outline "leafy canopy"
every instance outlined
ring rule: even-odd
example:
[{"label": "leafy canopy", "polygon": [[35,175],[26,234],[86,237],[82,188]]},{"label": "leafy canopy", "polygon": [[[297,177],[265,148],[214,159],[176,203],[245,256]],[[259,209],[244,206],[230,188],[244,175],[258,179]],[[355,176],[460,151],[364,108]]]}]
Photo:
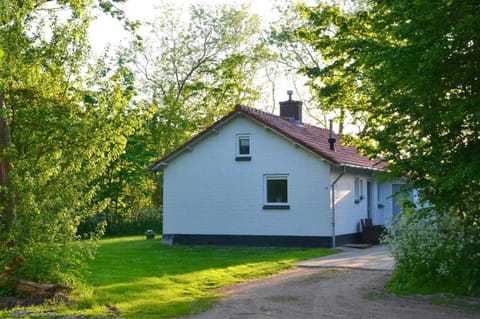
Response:
[{"label": "leafy canopy", "polygon": [[[468,272],[478,266],[478,258],[473,262],[471,256],[477,256],[480,249],[480,175],[478,171],[480,164],[480,35],[480,3],[475,0],[445,0],[433,1],[421,0],[375,1],[364,1],[361,6],[347,13],[337,7],[322,5],[300,8],[308,27],[296,29],[298,38],[316,47],[323,55],[326,61],[325,68],[304,69],[312,81],[320,81],[321,93],[333,102],[345,103],[351,111],[365,116],[365,126],[357,141],[357,145],[371,156],[379,156],[388,162],[389,178],[394,179],[408,177],[408,187],[421,190],[423,199],[435,207],[433,214],[438,216],[438,220],[461,221],[462,227],[450,227],[463,234],[450,238],[463,243],[458,243],[459,251],[444,257],[455,261],[446,272],[451,274],[450,281],[460,280],[459,285],[469,286],[468,276],[456,277],[452,267]],[[425,214],[419,213],[413,218],[424,218]],[[445,213],[451,214],[452,219],[444,218]],[[402,249],[412,249],[407,245],[400,245]],[[415,221],[407,224],[415,226]]]},{"label": "leafy canopy", "polygon": [[[480,176],[476,171],[480,163],[480,112],[479,101],[480,37],[477,28],[480,24],[480,17],[477,13],[480,5],[477,1],[368,1],[366,5],[352,13],[346,13],[338,8],[321,5],[312,8],[303,7],[302,11],[311,28],[297,29],[297,36],[304,41],[311,43],[321,52],[327,61],[326,68],[306,70],[313,81],[319,79],[322,83],[322,93],[334,100],[342,97],[352,111],[367,114],[364,130],[358,140],[359,145],[372,156],[379,155],[390,164],[391,177],[400,178],[408,174],[411,186],[424,190],[425,198],[439,206],[472,217],[470,225],[478,225],[480,207],[477,202]],[[347,91],[355,92],[350,97],[343,94]]]}]

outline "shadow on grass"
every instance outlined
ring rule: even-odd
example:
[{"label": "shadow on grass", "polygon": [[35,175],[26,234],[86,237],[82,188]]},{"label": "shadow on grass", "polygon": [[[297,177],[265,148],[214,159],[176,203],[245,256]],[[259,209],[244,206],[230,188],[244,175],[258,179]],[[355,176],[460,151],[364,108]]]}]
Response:
[{"label": "shadow on grass", "polygon": [[103,239],[95,260],[90,263],[84,277],[94,288],[92,304],[101,305],[112,304],[119,308],[122,316],[129,318],[166,318],[204,311],[216,296],[214,290],[234,283],[277,273],[292,267],[292,263],[303,259],[322,256],[336,251],[324,249],[280,248],[189,246],[163,246],[160,240],[147,240],[143,237]]},{"label": "shadow on grass", "polygon": [[[233,247],[211,246],[170,246],[162,245],[160,240],[145,240],[139,237],[126,237],[103,240],[92,266],[103,268],[110,267],[109,273],[113,276],[116,270],[120,271],[122,277],[127,276],[133,279],[143,275],[156,276],[165,274],[175,275],[213,268],[222,268],[259,262],[273,262],[288,263],[306,258],[319,257],[330,254],[336,251],[329,249],[295,248],[259,247]],[[131,271],[127,273],[123,272],[127,267]]]}]

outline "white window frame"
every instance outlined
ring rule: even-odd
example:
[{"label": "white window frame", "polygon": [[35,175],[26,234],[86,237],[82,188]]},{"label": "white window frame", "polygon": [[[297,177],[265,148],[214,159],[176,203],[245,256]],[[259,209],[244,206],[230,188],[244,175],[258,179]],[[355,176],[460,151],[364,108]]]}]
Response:
[{"label": "white window frame", "polygon": [[364,183],[363,179],[359,178],[360,177],[355,177],[354,180],[354,201],[356,204],[360,203],[360,201],[364,199]]},{"label": "white window frame", "polygon": [[[265,174],[263,180],[264,178],[264,209],[289,209],[290,207],[290,196],[289,175],[287,174]],[[287,201],[285,202],[269,202],[268,199],[268,181],[270,180],[286,180],[287,184]]]},{"label": "white window frame", "polygon": [[[252,149],[252,139],[250,134],[237,134],[236,137],[236,159],[239,160],[247,160],[251,159]],[[240,154],[240,140],[242,140],[243,139],[248,139],[249,143],[249,153],[247,154]]]}]

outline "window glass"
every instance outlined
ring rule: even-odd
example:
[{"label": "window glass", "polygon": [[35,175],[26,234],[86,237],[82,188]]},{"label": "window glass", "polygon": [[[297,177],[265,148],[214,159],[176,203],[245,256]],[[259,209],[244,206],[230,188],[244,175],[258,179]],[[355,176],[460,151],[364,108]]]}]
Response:
[{"label": "window glass", "polygon": [[281,177],[277,176],[273,177],[268,175],[266,178],[266,199],[267,203],[284,203],[282,204],[288,203],[288,181],[285,176]]},{"label": "window glass", "polygon": [[249,155],[250,153],[250,138],[247,136],[241,136],[242,137],[239,137],[238,147],[239,145],[238,154],[241,155]]},{"label": "window glass", "polygon": [[358,177],[356,177],[354,181],[354,192],[355,200],[359,200],[360,198],[360,181]]},{"label": "window glass", "polygon": [[364,181],[358,177],[355,177],[354,182],[354,199],[357,204],[362,200],[364,199]]}]

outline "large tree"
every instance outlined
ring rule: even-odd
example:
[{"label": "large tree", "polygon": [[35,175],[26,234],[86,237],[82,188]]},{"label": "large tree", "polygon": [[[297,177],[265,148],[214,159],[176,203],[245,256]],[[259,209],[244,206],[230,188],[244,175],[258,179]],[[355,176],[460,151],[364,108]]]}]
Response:
[{"label": "large tree", "polygon": [[13,276],[39,281],[68,282],[74,277],[84,258],[91,254],[84,241],[71,244],[76,238],[76,228],[81,219],[103,206],[104,202],[94,201],[97,190],[96,179],[104,173],[110,162],[122,153],[131,130],[128,106],[134,92],[125,85],[125,79],[129,77],[129,72],[124,69],[110,69],[102,65],[89,65],[88,25],[96,9],[118,15],[119,11],[109,1],[60,1],[33,0],[29,1],[0,1],[0,160],[0,265],[9,272],[7,277],[4,273],[3,279]]},{"label": "large tree", "polygon": [[163,155],[231,110],[236,103],[249,104],[259,98],[260,88],[255,86],[255,78],[264,61],[270,57],[260,41],[262,35],[259,17],[250,14],[247,6],[221,5],[212,6],[201,4],[192,5],[187,9],[165,4],[157,8],[159,14],[149,26],[150,33],[145,37],[143,45],[138,48],[135,64],[142,78],[141,90],[145,97],[145,101],[155,107],[154,113],[150,128],[154,136],[152,142],[159,156]]},{"label": "large tree", "polygon": [[[354,90],[346,90],[346,85],[350,80],[345,74],[339,75],[335,78],[327,78],[320,75],[328,68],[333,76],[333,70],[332,57],[324,50],[319,48],[319,43],[315,40],[316,34],[322,33],[326,35],[332,32],[330,25],[320,25],[316,22],[305,18],[305,14],[301,9],[301,5],[294,1],[286,1],[277,5],[279,16],[278,21],[271,25],[269,38],[270,44],[275,47],[278,56],[276,62],[282,66],[285,73],[291,77],[295,87],[304,87],[309,90],[302,90],[307,93],[301,96],[309,116],[313,118],[327,128],[329,118],[333,118],[334,122],[338,124],[338,132],[343,135],[346,126],[350,132],[358,124],[364,123],[362,113],[353,111],[351,106],[357,102]],[[341,91],[338,85],[334,85],[334,81],[343,82]],[[353,3],[348,8],[353,11]],[[309,37],[314,34],[314,39]]]},{"label": "large tree", "polygon": [[297,34],[302,40],[315,46],[328,60],[327,66],[309,73],[312,79],[319,79],[325,84],[322,92],[334,99],[345,98],[351,110],[367,114],[366,125],[357,143],[372,156],[379,156],[389,163],[390,178],[401,178],[407,176],[409,186],[422,191],[423,199],[434,205],[438,216],[446,212],[461,219],[463,224],[463,242],[457,257],[458,263],[479,263],[471,259],[480,248],[479,238],[480,228],[480,175],[478,171],[480,164],[480,32],[480,4],[477,0],[401,1],[364,1],[364,6],[351,13],[346,13],[337,7],[319,5],[315,7],[304,7],[302,11],[311,28],[298,29]]}]

